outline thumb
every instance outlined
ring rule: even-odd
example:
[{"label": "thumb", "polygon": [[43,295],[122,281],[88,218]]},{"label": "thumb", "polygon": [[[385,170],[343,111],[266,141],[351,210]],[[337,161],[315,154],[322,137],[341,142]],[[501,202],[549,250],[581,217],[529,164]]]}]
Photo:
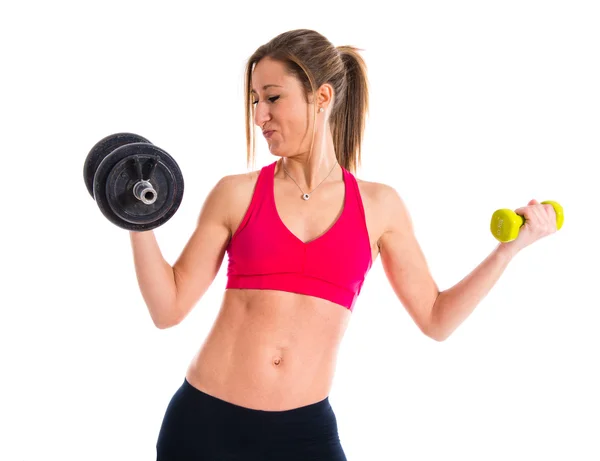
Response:
[{"label": "thumb", "polygon": [[533,199],[528,203],[528,207],[530,205],[536,205],[540,203],[537,200]]}]

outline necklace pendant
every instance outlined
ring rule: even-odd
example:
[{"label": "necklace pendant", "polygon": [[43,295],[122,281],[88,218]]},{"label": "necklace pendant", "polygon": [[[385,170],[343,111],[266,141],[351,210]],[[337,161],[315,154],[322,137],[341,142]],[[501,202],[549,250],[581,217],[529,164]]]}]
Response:
[{"label": "necklace pendant", "polygon": [[310,195],[305,193],[305,195],[304,193],[302,197],[304,200],[308,200],[310,197]]}]

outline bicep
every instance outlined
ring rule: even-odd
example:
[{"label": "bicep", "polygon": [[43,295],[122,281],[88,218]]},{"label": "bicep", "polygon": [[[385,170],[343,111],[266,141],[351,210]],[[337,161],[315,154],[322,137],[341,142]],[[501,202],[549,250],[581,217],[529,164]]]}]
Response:
[{"label": "bicep", "polygon": [[438,287],[431,274],[425,257],[415,235],[411,218],[404,202],[393,188],[387,187],[384,200],[386,212],[389,220],[379,240],[380,254],[383,268],[390,283],[396,295],[411,317],[423,333],[428,334],[431,318],[431,311],[439,293]]},{"label": "bicep", "polygon": [[209,193],[201,209],[195,229],[177,261],[173,266],[177,291],[177,308],[180,312],[180,321],[184,318],[207,290],[215,278],[221,266],[230,236],[230,230],[228,216],[228,179],[224,176],[213,188]]}]

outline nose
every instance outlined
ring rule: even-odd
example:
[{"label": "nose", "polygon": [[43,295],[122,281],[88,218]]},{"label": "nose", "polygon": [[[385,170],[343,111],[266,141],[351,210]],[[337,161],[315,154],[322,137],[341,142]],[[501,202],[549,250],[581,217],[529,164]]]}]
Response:
[{"label": "nose", "polygon": [[269,108],[266,104],[261,104],[261,100],[255,104],[254,111],[255,109],[254,117],[254,121],[256,125],[262,128],[266,122],[270,120],[271,116]]}]

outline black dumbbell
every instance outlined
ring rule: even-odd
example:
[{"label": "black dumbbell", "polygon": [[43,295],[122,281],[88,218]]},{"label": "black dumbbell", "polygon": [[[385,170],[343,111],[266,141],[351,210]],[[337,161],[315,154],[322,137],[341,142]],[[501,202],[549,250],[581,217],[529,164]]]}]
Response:
[{"label": "black dumbbell", "polygon": [[131,133],[118,133],[106,137],[96,143],[86,157],[83,172],[87,189],[106,218],[119,227],[133,231],[145,231],[153,229],[164,224],[175,214],[182,200],[184,188],[183,176],[179,167],[173,158],[165,151],[155,146],[145,138]]}]

